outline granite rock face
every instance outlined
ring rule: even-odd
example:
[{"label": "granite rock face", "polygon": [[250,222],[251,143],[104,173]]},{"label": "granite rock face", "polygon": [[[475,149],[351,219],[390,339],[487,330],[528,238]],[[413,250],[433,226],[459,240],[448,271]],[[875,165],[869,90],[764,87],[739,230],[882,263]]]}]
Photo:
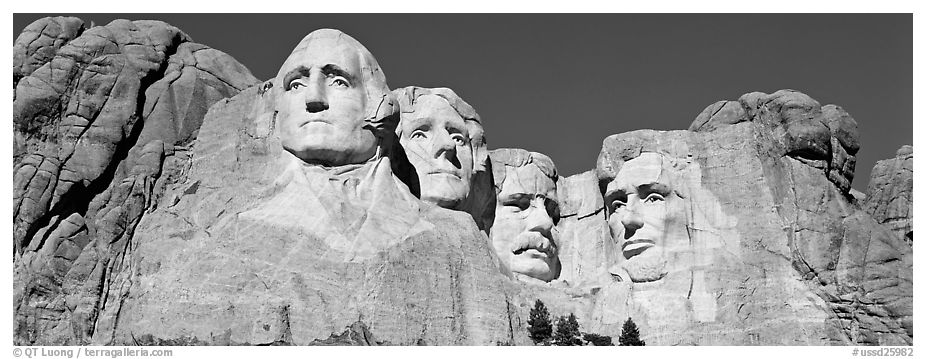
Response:
[{"label": "granite rock face", "polygon": [[[696,120],[689,131],[635,131],[606,138],[597,168],[602,190],[627,162],[649,152],[668,158],[671,165],[664,165],[662,177],[671,178],[684,199],[684,222],[672,236],[682,239],[664,250],[670,258],[666,276],[660,280],[643,283],[612,282],[604,284],[593,307],[586,316],[588,326],[611,335],[626,316],[635,318],[648,344],[908,344],[912,343],[912,252],[899,238],[895,238],[847,196],[858,145],[855,121],[837,106],[820,104],[802,93],[784,90],[770,95],[755,93],[709,106]],[[612,236],[620,224],[612,219]],[[627,260],[619,254],[611,263]],[[618,246],[623,238],[613,236]]]},{"label": "granite rock face", "polygon": [[112,282],[124,270],[124,259],[132,241],[134,228],[145,212],[153,209],[167,184],[174,182],[189,166],[188,144],[195,137],[208,106],[257,82],[247,69],[224,53],[195,43],[180,30],[163,22],[117,20],[107,25],[86,28],[78,18],[56,18],[41,19],[29,26],[14,44],[14,216],[13,229],[15,273],[14,277],[15,343],[22,344],[78,344],[87,342],[98,328],[98,312],[121,298],[110,296]]},{"label": "granite rock face", "polygon": [[[270,91],[260,95],[254,87],[229,100],[217,103],[207,116],[195,144],[194,160],[187,179],[168,191],[169,202],[143,218],[135,233],[133,277],[125,279],[122,306],[106,310],[103,315],[113,320],[113,331],[93,337],[98,344],[132,343],[132,338],[143,334],[163,339],[190,336],[211,344],[287,344],[306,345],[322,339],[361,319],[377,339],[400,345],[413,345],[421,341],[432,345],[489,344],[522,340],[519,319],[508,307],[512,289],[492,258],[487,239],[468,214],[421,203],[396,212],[411,215],[411,227],[398,241],[361,256],[351,247],[339,247],[324,233],[355,233],[367,227],[350,203],[327,203],[325,191],[289,191],[279,173],[286,156],[272,130],[273,113],[269,108]],[[359,236],[355,246],[370,248],[381,237]],[[406,201],[386,196],[390,211]],[[372,218],[385,209],[366,208]],[[385,221],[384,230],[401,224]],[[358,221],[336,227],[347,219]]]},{"label": "granite rock face", "polygon": [[[780,91],[770,95],[755,93],[745,95],[738,100],[756,129],[756,140],[761,162],[774,199],[773,206],[785,226],[791,264],[818,296],[826,301],[829,311],[827,325],[832,331],[828,338],[833,341],[884,345],[912,343],[912,250],[846,196],[854,167],[854,155],[859,147],[855,121],[839,107],[831,105],[821,106],[805,95],[791,91]],[[779,136],[784,128],[788,141],[777,141],[769,136]]]},{"label": "granite rock face", "polygon": [[[912,250],[865,211],[849,190],[858,145],[855,121],[837,106],[821,106],[805,94],[785,89],[774,94],[750,93],[735,101],[722,101],[708,107],[696,118],[689,131],[637,131],[609,136],[604,142],[596,170],[560,179],[557,188],[563,216],[559,224],[561,276],[547,285],[521,284],[520,314],[526,318],[534,299],[543,299],[554,316],[575,312],[584,331],[619,336],[622,322],[632,316],[648,345],[910,345],[912,341]],[[648,185],[661,187],[667,203],[664,212],[636,209],[642,221],[629,230],[630,222],[609,203],[617,198],[623,207],[631,201],[608,195],[617,178],[635,162],[634,176]],[[638,232],[655,224],[665,236],[642,253],[663,255],[662,274],[636,278],[628,249],[634,237],[624,233]],[[661,164],[637,165],[642,158],[661,158]],[[657,167],[655,181],[639,169]],[[663,222],[650,223],[646,216],[654,216]],[[892,164],[898,173],[903,165]]]},{"label": "granite rock face", "polygon": [[[639,130],[605,138],[595,169],[562,177],[548,156],[519,149],[488,150],[481,125],[468,127],[470,138],[452,137],[455,151],[470,151],[471,180],[465,207],[424,199],[416,177],[433,172],[406,157],[416,126],[402,131],[400,94],[418,90],[390,91],[374,57],[351,36],[325,28],[303,38],[276,78],[261,83],[229,55],[194,42],[180,30],[163,22],[118,20],[104,26],[87,27],[77,18],[40,19],[25,30],[14,45],[14,344],[25,345],[530,345],[525,324],[535,300],[543,300],[554,316],[575,313],[584,332],[618,336],[624,321],[632,316],[648,345],[912,345],[912,245],[912,187],[912,147],[903,147],[896,158],[878,162],[866,195],[851,189],[859,138],[855,120],[837,105],[823,105],[798,91],[757,92],[707,106],[686,131]],[[318,61],[339,61],[356,55],[359,75],[324,74],[332,86],[358,77],[366,87],[349,100],[328,106],[318,95]],[[309,116],[347,103],[332,115],[353,124],[341,142],[308,130]],[[480,122],[474,108],[452,105],[428,108],[462,121],[434,121],[441,116],[417,116],[451,135],[462,132],[457,122]],[[453,143],[433,138],[418,151],[423,160],[447,150]],[[344,157],[326,148],[344,141],[360,150]],[[447,156],[439,165],[463,166],[463,158]],[[530,260],[542,257],[547,270],[538,275]],[[520,267],[498,253],[523,256]]]},{"label": "granite rock face", "polygon": [[899,148],[894,158],[878,161],[874,166],[865,199],[860,199],[864,209],[874,217],[878,222],[886,226],[912,246],[913,236],[913,151],[912,146],[907,145]]}]

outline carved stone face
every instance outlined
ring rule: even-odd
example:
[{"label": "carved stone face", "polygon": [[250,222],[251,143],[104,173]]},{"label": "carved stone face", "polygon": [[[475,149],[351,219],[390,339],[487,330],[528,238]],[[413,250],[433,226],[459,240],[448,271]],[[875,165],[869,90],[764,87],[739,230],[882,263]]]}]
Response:
[{"label": "carved stone face", "polygon": [[557,241],[554,235],[554,225],[558,218],[558,207],[555,183],[531,163],[521,167],[508,167],[502,190],[498,195],[494,222],[491,232],[491,240],[499,258],[511,271],[544,281],[550,281],[558,275],[560,264],[557,254]]},{"label": "carved stone face", "polygon": [[364,118],[368,101],[361,73],[360,51],[353,43],[343,40],[338,36],[324,36],[330,33],[323,33],[322,36],[311,37],[305,45],[301,44],[289,57],[280,71],[282,90],[277,104],[281,141],[284,148],[305,162],[332,166],[365,162],[376,154],[377,141],[372,132],[364,128]]},{"label": "carved stone face", "polygon": [[466,122],[447,101],[437,95],[424,95],[417,99],[414,112],[403,113],[400,124],[401,130],[400,142],[407,154],[409,161],[415,168],[419,181],[422,200],[447,208],[455,208],[465,199],[470,192],[471,181],[474,171],[472,146],[470,140],[469,128]]},{"label": "carved stone face", "polygon": [[663,165],[662,155],[652,153],[644,153],[624,163],[616,177],[606,188],[605,199],[610,214],[608,222],[611,232],[621,249],[625,261],[622,265],[634,282],[648,282],[660,279],[667,274],[666,248],[675,244],[671,240],[678,237],[679,227],[684,225],[686,219],[681,200],[673,191],[672,184]]}]

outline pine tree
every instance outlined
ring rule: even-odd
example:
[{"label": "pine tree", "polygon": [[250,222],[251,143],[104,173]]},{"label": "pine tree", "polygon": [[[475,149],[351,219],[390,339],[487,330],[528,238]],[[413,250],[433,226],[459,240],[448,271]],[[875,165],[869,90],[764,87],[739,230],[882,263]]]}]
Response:
[{"label": "pine tree", "polygon": [[570,317],[560,316],[556,323],[556,327],[553,339],[553,344],[559,346],[581,346],[582,344],[580,337],[579,325],[576,318],[572,312],[569,316]]},{"label": "pine tree", "polygon": [[535,344],[542,343],[546,344],[552,336],[553,332],[553,327],[550,314],[543,302],[538,299],[535,303],[535,305],[530,311],[530,317],[528,321],[528,327],[529,335]]},{"label": "pine tree", "polygon": [[645,341],[640,340],[638,328],[630,317],[623,325],[621,334],[619,338],[619,346],[645,346]]}]

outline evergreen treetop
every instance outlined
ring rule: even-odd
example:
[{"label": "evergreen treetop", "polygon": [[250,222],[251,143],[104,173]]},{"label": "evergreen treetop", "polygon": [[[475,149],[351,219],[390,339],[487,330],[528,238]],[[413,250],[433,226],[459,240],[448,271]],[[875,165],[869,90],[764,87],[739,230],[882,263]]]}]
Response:
[{"label": "evergreen treetop", "polygon": [[529,336],[535,344],[544,343],[548,343],[553,334],[553,325],[550,316],[550,314],[543,302],[537,299],[534,306],[530,311],[530,316],[528,322],[528,326]]},{"label": "evergreen treetop", "polygon": [[619,346],[645,346],[645,341],[640,340],[638,329],[636,325],[632,320],[632,318],[628,318],[625,322],[622,327],[622,332],[619,338]]}]

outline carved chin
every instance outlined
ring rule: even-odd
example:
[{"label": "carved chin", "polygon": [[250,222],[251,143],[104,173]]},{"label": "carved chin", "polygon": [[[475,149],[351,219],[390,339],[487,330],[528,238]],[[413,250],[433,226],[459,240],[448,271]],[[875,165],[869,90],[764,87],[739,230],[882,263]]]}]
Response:
[{"label": "carved chin", "polygon": [[467,196],[469,188],[462,184],[458,178],[456,183],[434,181],[430,179],[421,184],[421,200],[428,202],[433,203],[441,207],[452,209],[456,209]]},{"label": "carved chin", "polygon": [[515,256],[512,260],[510,269],[512,272],[543,281],[548,282],[556,277],[556,272],[558,265],[558,260],[551,258],[544,259],[532,258],[524,258],[527,254],[523,254],[519,256]]},{"label": "carved chin", "polygon": [[666,269],[666,260],[657,248],[653,247],[631,258],[622,265],[629,275],[632,282],[649,282],[656,281],[663,278],[667,274]]}]

